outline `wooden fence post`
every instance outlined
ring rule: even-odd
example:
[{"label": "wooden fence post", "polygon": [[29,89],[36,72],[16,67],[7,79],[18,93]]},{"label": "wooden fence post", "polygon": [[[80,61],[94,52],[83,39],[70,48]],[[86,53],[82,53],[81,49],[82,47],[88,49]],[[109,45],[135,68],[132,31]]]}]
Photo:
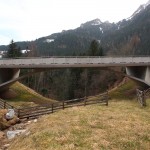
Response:
[{"label": "wooden fence post", "polygon": [[108,106],[108,96],[106,99],[106,106]]},{"label": "wooden fence post", "polygon": [[51,105],[52,109],[52,114],[53,112],[53,104]]},{"label": "wooden fence post", "polygon": [[142,104],[142,106],[146,106],[146,100],[145,91],[143,91],[143,96],[142,94],[143,98],[141,99],[143,99]]},{"label": "wooden fence post", "polygon": [[84,106],[86,106],[86,98],[85,96],[84,102]]},{"label": "wooden fence post", "polygon": [[65,107],[65,102],[63,100],[63,110]]},{"label": "wooden fence post", "polygon": [[6,107],[6,101],[4,101],[4,110]]},{"label": "wooden fence post", "polygon": [[145,91],[142,91],[138,89],[136,89],[137,95],[137,99],[139,102],[141,106],[146,106],[146,102]]},{"label": "wooden fence post", "polygon": [[20,116],[20,109],[18,109],[18,119]]},{"label": "wooden fence post", "polygon": [[107,93],[106,98],[106,106],[108,106],[108,100],[109,96],[108,95],[108,90],[107,92],[106,95]]}]

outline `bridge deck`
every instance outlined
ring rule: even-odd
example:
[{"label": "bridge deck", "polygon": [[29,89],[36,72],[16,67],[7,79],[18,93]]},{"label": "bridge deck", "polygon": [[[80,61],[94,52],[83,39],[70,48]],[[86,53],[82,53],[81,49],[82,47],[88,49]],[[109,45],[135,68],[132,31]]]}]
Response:
[{"label": "bridge deck", "polygon": [[65,68],[90,67],[102,67],[121,66],[150,66],[150,57],[102,57],[96,56],[98,57],[57,57],[41,58],[43,57],[37,58],[28,58],[10,59],[0,59],[0,68]]}]

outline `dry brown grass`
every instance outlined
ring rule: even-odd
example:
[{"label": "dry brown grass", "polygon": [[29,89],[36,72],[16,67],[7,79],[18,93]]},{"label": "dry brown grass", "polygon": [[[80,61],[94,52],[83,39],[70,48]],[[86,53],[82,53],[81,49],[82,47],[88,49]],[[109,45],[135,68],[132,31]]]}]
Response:
[{"label": "dry brown grass", "polygon": [[[112,150],[149,150],[150,148],[150,99],[147,100],[147,107],[141,108],[137,101],[135,99],[133,94],[128,90],[134,88],[134,82],[130,82],[124,85],[122,85],[117,89],[110,92],[112,99],[109,103],[109,106],[102,106],[99,104],[92,105],[84,107],[74,107],[59,111],[53,114],[43,116],[39,119],[37,123],[32,123],[28,128],[31,134],[18,137],[11,141],[9,149],[12,150],[62,150],[62,149],[67,150]],[[130,100],[128,98],[128,93],[129,94]]]},{"label": "dry brown grass", "polygon": [[150,148],[150,98],[148,101],[147,99],[148,105],[146,108],[141,108],[137,102],[138,101],[132,100],[133,101],[122,100],[116,101],[115,99],[109,102],[109,106],[102,106],[99,104],[83,107],[75,107],[63,110],[53,114],[44,116],[39,119],[37,123],[30,124],[30,136],[23,135],[20,137],[13,140],[10,146],[9,150],[18,150],[18,148],[21,150],[76,150],[106,150],[110,149],[117,150],[149,150]]}]

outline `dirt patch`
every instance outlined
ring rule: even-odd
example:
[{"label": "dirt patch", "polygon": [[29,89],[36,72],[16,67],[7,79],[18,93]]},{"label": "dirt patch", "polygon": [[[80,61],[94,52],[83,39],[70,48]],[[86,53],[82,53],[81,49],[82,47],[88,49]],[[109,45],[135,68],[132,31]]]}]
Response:
[{"label": "dirt patch", "polygon": [[[6,129],[7,130],[0,131],[0,150],[4,150],[8,149],[10,145],[13,141],[14,139],[23,134],[24,136],[28,136],[30,134],[30,130],[29,132],[28,130],[33,123],[34,125],[37,121],[37,119],[31,120],[29,120],[29,121],[25,119],[26,120],[23,120],[18,124],[13,125]],[[21,130],[25,130],[24,134],[23,131],[21,134],[21,132],[16,134],[14,138],[10,139],[9,138],[7,134],[9,131],[16,131],[19,130],[17,131]]]},{"label": "dirt patch", "polygon": [[0,138],[1,140],[4,136],[4,132],[0,131]]},{"label": "dirt patch", "polygon": [[5,148],[6,150],[9,145],[8,142],[9,144],[8,138],[7,140],[5,129],[6,129],[12,126],[13,125],[14,125],[19,122],[19,118],[18,120],[17,116],[14,116],[14,118],[10,120],[6,120],[5,116],[8,111],[7,109],[0,109],[0,149],[4,150]]}]

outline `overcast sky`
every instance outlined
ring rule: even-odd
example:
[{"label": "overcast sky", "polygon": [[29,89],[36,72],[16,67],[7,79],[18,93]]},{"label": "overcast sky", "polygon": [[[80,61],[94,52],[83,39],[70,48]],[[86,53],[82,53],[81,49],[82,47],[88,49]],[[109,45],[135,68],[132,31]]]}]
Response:
[{"label": "overcast sky", "polygon": [[130,17],[133,13],[141,4],[145,4],[148,0],[0,0],[0,45],[9,44],[12,38],[15,41],[21,41],[34,40],[43,36],[49,35],[53,33],[60,32],[63,30],[73,29],[79,27],[81,23],[82,23],[98,18],[102,21],[117,22],[125,18]]}]

